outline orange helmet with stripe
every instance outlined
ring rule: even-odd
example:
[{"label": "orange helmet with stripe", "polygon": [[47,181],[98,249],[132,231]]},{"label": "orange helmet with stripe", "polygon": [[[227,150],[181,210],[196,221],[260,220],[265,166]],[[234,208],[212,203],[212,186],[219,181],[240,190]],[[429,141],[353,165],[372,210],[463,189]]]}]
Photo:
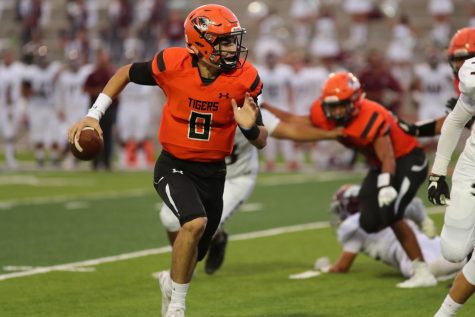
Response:
[{"label": "orange helmet with stripe", "polygon": [[465,60],[475,56],[475,27],[464,27],[466,28],[459,29],[452,38],[449,45],[448,51],[449,59],[449,63],[456,74]]},{"label": "orange helmet with stripe", "polygon": [[363,95],[360,82],[351,72],[342,71],[330,74],[322,89],[321,102],[325,115],[328,119],[333,121],[338,125],[347,125],[354,115],[356,115],[360,106]]},{"label": "orange helmet with stripe", "polygon": [[[241,27],[239,21],[232,11],[223,6],[214,4],[208,4],[199,7],[192,11],[186,18],[184,23],[185,39],[188,50],[192,53],[203,59],[208,63],[218,67],[225,71],[229,71],[243,66],[248,50],[242,44],[243,35],[247,32]],[[241,54],[245,54],[244,61],[240,61]]]}]

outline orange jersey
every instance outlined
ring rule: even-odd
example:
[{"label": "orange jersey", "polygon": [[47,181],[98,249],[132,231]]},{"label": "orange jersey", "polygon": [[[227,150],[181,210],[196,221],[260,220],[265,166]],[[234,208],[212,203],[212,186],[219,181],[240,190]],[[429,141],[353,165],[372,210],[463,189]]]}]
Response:
[{"label": "orange jersey", "polygon": [[234,117],[231,100],[235,99],[239,105],[243,103],[246,92],[250,92],[252,97],[256,97],[260,94],[262,87],[257,71],[251,63],[246,62],[242,68],[229,72],[223,72],[213,81],[209,83],[204,83],[200,76],[196,58],[191,55],[185,48],[168,48],[155,55],[152,64],[152,74],[156,82],[162,89],[167,97],[163,110],[159,134],[159,139],[164,149],[176,157],[181,159],[204,162],[221,160],[232,152],[237,124]]},{"label": "orange jersey", "polygon": [[[363,154],[371,165],[380,167],[381,163],[377,157],[374,148],[374,142],[377,138],[385,135],[389,135],[393,147],[395,158],[398,158],[407,154],[419,145],[417,140],[413,137],[403,132],[399,127],[395,119],[391,113],[381,105],[368,99],[362,99],[360,107],[356,115],[344,129],[345,137],[339,138],[339,142],[349,148],[357,150]],[[311,120],[313,125],[322,129],[331,130],[337,127],[334,122],[326,118],[323,109],[319,100],[316,100],[312,106],[311,113]]]}]

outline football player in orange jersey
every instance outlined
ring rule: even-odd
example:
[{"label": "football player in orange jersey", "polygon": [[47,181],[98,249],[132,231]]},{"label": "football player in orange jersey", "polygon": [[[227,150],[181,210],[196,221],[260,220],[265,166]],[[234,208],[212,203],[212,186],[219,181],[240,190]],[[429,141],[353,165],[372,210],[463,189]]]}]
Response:
[{"label": "football player in orange jersey", "polygon": [[[458,95],[460,96],[458,72],[464,61],[475,56],[475,27],[465,27],[457,31],[452,38],[449,45],[448,52],[449,62],[454,74],[454,86]],[[441,134],[441,129],[447,115],[427,121],[425,120],[411,124],[399,119],[399,126],[407,133],[419,137],[429,137]],[[446,112],[448,113],[453,110],[458,99],[459,98],[450,98],[446,104]],[[470,129],[474,121],[473,117],[465,126]]]},{"label": "football player in orange jersey", "polygon": [[180,221],[181,227],[173,245],[171,270],[160,275],[159,280],[162,293],[162,316],[172,317],[185,316],[185,298],[196,262],[204,258],[211,239],[219,224],[223,206],[223,190],[226,172],[224,158],[232,152],[236,127],[240,129],[251,144],[261,149],[266,145],[267,132],[263,125],[255,100],[262,90],[262,84],[254,66],[246,61],[247,49],[241,44],[245,32],[235,15],[227,7],[211,4],[196,8],[187,17],[184,24],[186,48],[167,48],[157,53],[150,62],[129,64],[120,68],[107,84],[85,118],[70,128],[68,138],[71,143],[77,138],[83,127],[90,126],[101,132],[98,122],[112,101],[129,82],[145,85],[158,85],[164,92],[167,98],[163,110],[159,134],[163,150],[156,164],[154,174],[154,187],[164,202],[173,212]]},{"label": "football player in orange jersey", "polygon": [[369,233],[377,232],[389,226],[394,232],[404,250],[412,261],[412,268],[413,274],[411,278],[397,285],[402,288],[425,287],[437,285],[435,277],[431,274],[425,261],[414,233],[403,219],[404,211],[409,203],[415,196],[419,187],[424,181],[427,174],[427,160],[424,152],[419,148],[417,140],[403,132],[390,112],[381,105],[365,98],[358,79],[351,73],[345,71],[330,74],[323,87],[321,97],[314,102],[309,116],[284,115],[278,110],[272,107],[265,106],[283,120],[304,124],[311,124],[319,128],[330,130],[342,125],[344,135],[338,139],[340,143],[363,154],[366,158],[370,167],[366,177],[363,181],[359,195],[361,203],[361,214],[360,223],[362,228]]}]

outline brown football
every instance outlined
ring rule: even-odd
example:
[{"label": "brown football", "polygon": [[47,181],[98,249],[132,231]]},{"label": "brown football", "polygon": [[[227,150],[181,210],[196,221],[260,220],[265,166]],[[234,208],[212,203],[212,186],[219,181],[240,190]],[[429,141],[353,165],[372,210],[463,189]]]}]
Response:
[{"label": "brown football", "polygon": [[70,149],[73,155],[80,160],[85,160],[85,161],[94,159],[101,151],[103,147],[103,141],[96,130],[91,127],[85,127],[81,132],[78,140],[77,140],[72,144],[70,144]]}]

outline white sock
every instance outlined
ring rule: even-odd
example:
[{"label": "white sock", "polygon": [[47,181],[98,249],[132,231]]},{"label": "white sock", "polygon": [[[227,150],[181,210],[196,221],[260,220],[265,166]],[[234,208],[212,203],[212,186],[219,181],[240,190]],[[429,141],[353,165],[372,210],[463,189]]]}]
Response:
[{"label": "white sock", "polygon": [[189,283],[185,284],[182,284],[176,283],[172,280],[171,279],[172,293],[170,305],[169,307],[176,308],[185,308],[185,302],[188,289],[190,284]]},{"label": "white sock", "polygon": [[463,305],[463,304],[456,303],[450,296],[451,295],[447,295],[439,310],[434,317],[447,317],[454,316]]}]

